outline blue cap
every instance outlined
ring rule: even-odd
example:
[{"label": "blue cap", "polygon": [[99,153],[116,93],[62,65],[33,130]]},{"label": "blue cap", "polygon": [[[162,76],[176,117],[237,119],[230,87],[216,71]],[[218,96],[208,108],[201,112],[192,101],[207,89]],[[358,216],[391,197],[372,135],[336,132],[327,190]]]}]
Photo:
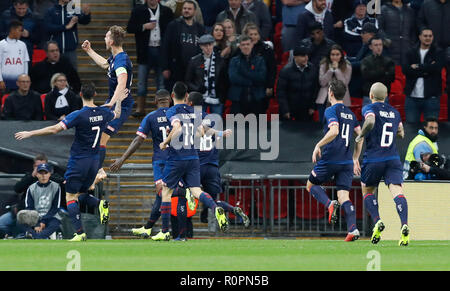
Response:
[{"label": "blue cap", "polygon": [[50,165],[46,163],[44,163],[39,165],[38,164],[37,171],[38,172],[42,171],[51,172]]}]

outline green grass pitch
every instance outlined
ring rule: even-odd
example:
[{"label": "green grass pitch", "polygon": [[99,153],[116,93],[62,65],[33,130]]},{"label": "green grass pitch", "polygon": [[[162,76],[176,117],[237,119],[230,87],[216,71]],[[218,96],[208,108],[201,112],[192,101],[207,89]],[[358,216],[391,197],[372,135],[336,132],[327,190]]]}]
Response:
[{"label": "green grass pitch", "polygon": [[[89,240],[85,242],[21,240],[0,240],[0,270],[58,270],[63,271],[78,266],[80,270],[138,270],[187,271],[191,270],[218,271],[244,271],[248,270],[261,271],[306,270],[348,270],[365,271],[368,267],[383,270],[450,270],[450,241],[412,241],[408,247],[399,247],[396,241],[381,241],[376,245],[372,245],[369,240],[360,240],[349,244],[340,240],[306,239],[193,239],[186,242],[157,242],[142,240]],[[74,266],[75,261],[80,264]]]}]

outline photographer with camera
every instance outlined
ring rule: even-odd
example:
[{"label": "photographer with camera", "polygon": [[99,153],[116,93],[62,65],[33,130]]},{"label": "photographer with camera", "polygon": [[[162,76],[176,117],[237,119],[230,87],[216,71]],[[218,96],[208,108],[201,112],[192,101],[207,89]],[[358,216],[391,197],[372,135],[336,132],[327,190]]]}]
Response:
[{"label": "photographer with camera", "polygon": [[404,179],[408,179],[410,175],[410,169],[414,166],[413,172],[420,170],[420,163],[426,162],[422,159],[422,155],[426,153],[438,154],[438,147],[437,143],[438,135],[438,127],[439,127],[437,118],[431,117],[433,118],[427,118],[425,121],[422,129],[419,129],[418,134],[410,143],[408,147],[406,155],[403,169],[403,173]]},{"label": "photographer with camera", "polygon": [[420,180],[450,180],[450,172],[447,168],[447,158],[443,155],[436,154],[430,153],[422,153],[421,158],[422,162],[412,161],[410,164],[409,179]]}]

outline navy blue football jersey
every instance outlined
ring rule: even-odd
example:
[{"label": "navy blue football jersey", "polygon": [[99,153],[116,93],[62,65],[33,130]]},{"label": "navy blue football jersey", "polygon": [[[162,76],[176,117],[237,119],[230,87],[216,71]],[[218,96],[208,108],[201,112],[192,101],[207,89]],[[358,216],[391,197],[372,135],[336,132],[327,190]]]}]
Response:
[{"label": "navy blue football jersey", "polygon": [[142,121],[136,133],[138,135],[145,139],[151,133],[152,140],[153,144],[153,156],[152,161],[156,161],[167,160],[168,152],[167,150],[160,150],[160,144],[167,138],[167,131],[169,128],[169,123],[167,119],[166,115],[168,108],[162,107],[146,115]]},{"label": "navy blue football jersey", "polygon": [[385,102],[377,102],[367,105],[362,108],[362,113],[365,119],[370,115],[375,116],[375,124],[373,129],[365,136],[366,148],[363,158],[363,162],[381,162],[395,159],[399,159],[399,157],[396,145],[396,138],[398,129],[401,123],[401,116],[397,110]]},{"label": "navy blue football jersey", "polygon": [[[200,165],[210,164],[219,165],[219,154],[217,149],[215,145],[216,140],[214,134],[210,135],[205,135],[201,137],[200,142],[200,147],[198,150],[198,154],[200,162]],[[202,112],[203,118],[202,124],[203,124],[211,128],[215,127],[214,126],[214,121],[208,118],[208,114],[206,112]]]},{"label": "navy blue football jersey", "polygon": [[171,130],[174,123],[175,122],[179,121],[181,125],[181,134],[173,139],[170,144],[168,150],[168,160],[187,160],[198,159],[197,149],[199,148],[200,138],[196,136],[196,130],[201,124],[201,112],[197,116],[194,112],[194,108],[185,104],[179,104],[173,106],[167,110],[166,116],[170,124]]},{"label": "navy blue football jersey", "polygon": [[75,136],[70,153],[72,158],[84,158],[98,155],[101,135],[108,123],[115,118],[115,113],[110,109],[106,107],[88,107],[86,106],[81,109],[73,112],[68,115],[59,123],[64,129],[75,128]]},{"label": "navy blue football jersey", "polygon": [[351,147],[350,146],[353,139],[353,133],[355,129],[360,126],[353,112],[343,104],[338,103],[326,109],[324,115],[324,133],[326,134],[331,126],[336,125],[339,127],[339,133],[333,141],[323,147],[322,156],[319,162],[322,164],[351,164],[353,163]]},{"label": "navy blue football jersey", "polygon": [[[117,74],[122,70],[125,70],[127,74],[127,79],[126,88],[130,89],[132,84],[133,74],[133,70],[131,61],[129,57],[125,52],[122,52],[114,56],[111,55],[107,60],[109,65],[107,76],[108,74],[109,92],[109,97],[107,101],[108,103],[113,96],[115,91],[118,84]],[[125,106],[129,102],[131,102],[131,89],[130,92],[126,99],[122,100],[122,106]]]}]

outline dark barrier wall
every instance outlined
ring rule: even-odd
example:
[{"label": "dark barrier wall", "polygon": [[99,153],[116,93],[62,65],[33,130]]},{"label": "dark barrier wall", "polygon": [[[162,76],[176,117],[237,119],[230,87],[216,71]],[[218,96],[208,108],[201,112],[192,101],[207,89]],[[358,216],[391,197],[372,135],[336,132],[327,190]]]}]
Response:
[{"label": "dark barrier wall", "polygon": [[[311,161],[311,156],[315,145],[323,136],[323,127],[317,123],[279,122],[279,154],[275,160],[261,161],[261,152],[267,152],[267,150],[261,150],[260,144],[256,141],[257,149],[224,149],[220,151],[220,165],[222,173],[237,174],[260,174],[264,175],[279,174],[309,174],[313,165]],[[36,129],[55,124],[51,121],[34,122],[12,121],[0,121],[0,171],[8,173],[22,173],[22,165],[28,163],[25,167],[28,172],[31,168],[33,156],[38,153],[45,152],[58,171],[65,171],[74,133],[73,129],[61,132],[56,135],[35,137],[20,141],[14,140],[14,133],[18,131]],[[416,135],[420,125],[405,124],[406,139],[398,139],[397,144],[402,161],[409,143]],[[438,145],[441,153],[450,154],[450,122],[440,124]],[[234,127],[234,140],[237,145],[238,134],[244,134],[249,146],[248,140],[251,132],[257,137],[257,129],[250,130],[244,126]],[[272,134],[268,125],[269,139]]]}]

